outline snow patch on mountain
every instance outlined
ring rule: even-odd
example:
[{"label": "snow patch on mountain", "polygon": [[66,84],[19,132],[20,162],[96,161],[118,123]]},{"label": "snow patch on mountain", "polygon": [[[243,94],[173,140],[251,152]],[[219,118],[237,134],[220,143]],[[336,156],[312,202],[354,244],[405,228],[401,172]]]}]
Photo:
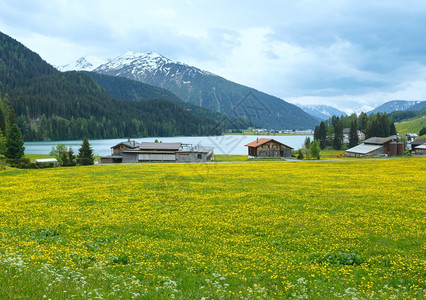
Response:
[{"label": "snow patch on mountain", "polygon": [[[129,51],[124,54],[112,59],[106,63],[101,65],[93,70],[96,72],[106,74],[112,74],[120,76],[117,72],[125,71],[123,72],[130,72],[136,80],[144,81],[148,76],[159,73],[172,77],[180,75],[187,75],[193,77],[198,73],[204,75],[212,75],[214,74],[187,65],[183,63],[173,61],[155,52],[141,53]],[[173,73],[171,74],[172,69],[174,69]]]},{"label": "snow patch on mountain", "polygon": [[92,56],[83,56],[75,61],[66,65],[58,66],[57,67],[58,70],[63,72],[68,71],[92,71],[101,65],[106,64],[109,60],[110,59],[100,57]]},{"label": "snow patch on mountain", "polygon": [[388,114],[394,111],[401,111],[410,110],[410,108],[420,103],[424,102],[425,101],[415,100],[408,101],[406,100],[393,100],[385,103],[368,112],[368,114],[379,113],[388,113]]},{"label": "snow patch on mountain", "polygon": [[299,107],[307,113],[321,120],[326,120],[330,118],[334,115],[336,116],[340,116],[342,115],[346,116],[347,114],[343,111],[334,107],[326,105],[312,105],[314,104],[308,105],[302,105],[298,104]]}]

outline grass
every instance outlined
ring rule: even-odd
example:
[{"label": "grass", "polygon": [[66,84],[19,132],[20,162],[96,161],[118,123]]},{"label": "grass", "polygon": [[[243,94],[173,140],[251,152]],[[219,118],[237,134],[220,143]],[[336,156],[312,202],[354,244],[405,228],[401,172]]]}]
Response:
[{"label": "grass", "polygon": [[402,136],[406,134],[407,133],[414,133],[419,134],[420,130],[424,127],[426,127],[426,116],[422,116],[422,117],[417,118],[395,124],[396,129],[398,133]]},{"label": "grass", "polygon": [[406,299],[413,298],[422,299],[425,295],[425,275],[424,246],[426,227],[424,190],[426,174],[426,158],[383,160],[346,160],[267,163],[109,165],[31,170],[6,169],[0,173],[0,299],[20,298],[41,299],[135,298],[180,299],[304,298],[319,299],[342,298]]},{"label": "grass", "polygon": [[233,161],[246,161],[248,160],[248,156],[246,155],[225,155],[215,154],[214,159],[214,161],[218,162]]}]

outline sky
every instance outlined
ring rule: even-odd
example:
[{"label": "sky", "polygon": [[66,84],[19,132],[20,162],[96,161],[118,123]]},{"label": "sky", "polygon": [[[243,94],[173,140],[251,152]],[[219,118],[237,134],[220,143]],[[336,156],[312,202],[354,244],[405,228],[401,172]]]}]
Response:
[{"label": "sky", "polygon": [[85,55],[112,58],[129,51],[140,52],[157,52],[171,59],[209,71],[232,81],[249,86],[281,98],[292,103],[330,105],[348,112],[368,110],[390,100],[426,100],[426,1],[422,0],[354,0],[299,0],[265,1],[183,0],[159,0],[155,1],[133,0],[0,0],[0,31],[14,38],[38,54],[47,62],[56,66],[68,64]]}]

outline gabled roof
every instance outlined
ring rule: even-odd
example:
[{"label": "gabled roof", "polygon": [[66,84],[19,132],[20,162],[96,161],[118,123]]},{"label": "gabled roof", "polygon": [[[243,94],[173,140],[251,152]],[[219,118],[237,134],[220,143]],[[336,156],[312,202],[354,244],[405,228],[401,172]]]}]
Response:
[{"label": "gabled roof", "polygon": [[379,149],[383,146],[379,145],[371,145],[361,144],[346,150],[346,152],[356,153],[361,154],[366,154]]},{"label": "gabled roof", "polygon": [[111,148],[115,148],[121,146],[119,145],[124,145],[128,147],[129,148],[133,148],[131,149],[139,147],[141,144],[137,142],[133,141],[124,141],[126,142],[121,142],[111,147]]},{"label": "gabled roof", "polygon": [[364,144],[381,145],[385,144],[385,143],[393,141],[391,137],[372,137],[364,141]]},{"label": "gabled roof", "polygon": [[425,143],[426,143],[426,139],[418,139],[411,142],[412,147],[414,145],[421,145]]},{"label": "gabled roof", "polygon": [[256,147],[264,144],[268,142],[273,141],[288,148],[293,149],[293,148],[282,143],[273,139],[261,138],[252,142],[245,145],[245,146],[252,147]]},{"label": "gabled roof", "polygon": [[177,151],[182,148],[182,143],[178,142],[172,143],[164,143],[146,142],[142,142],[138,148],[138,149],[143,150],[162,150]]}]

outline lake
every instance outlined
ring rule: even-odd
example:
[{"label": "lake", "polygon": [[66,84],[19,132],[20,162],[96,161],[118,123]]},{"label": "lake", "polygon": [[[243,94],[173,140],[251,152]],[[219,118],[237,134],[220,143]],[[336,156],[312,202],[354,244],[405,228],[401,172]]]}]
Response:
[{"label": "lake", "polygon": [[[179,142],[187,144],[215,147],[214,154],[247,154],[247,149],[244,145],[253,141],[257,138],[271,138],[296,149],[301,148],[306,137],[314,138],[312,135],[294,135],[278,136],[270,135],[271,136],[262,135],[258,136],[254,135],[224,135],[222,136],[199,136],[163,137],[137,138],[131,138],[139,142],[154,142],[156,139],[163,142]],[[68,141],[51,141],[29,142],[25,142],[25,153],[30,154],[49,154],[52,148],[61,143],[73,149],[76,155],[77,154],[83,140],[70,140]],[[90,144],[94,151],[94,155],[105,156],[111,154],[111,147],[127,139],[101,139],[99,140],[89,140]]]}]

